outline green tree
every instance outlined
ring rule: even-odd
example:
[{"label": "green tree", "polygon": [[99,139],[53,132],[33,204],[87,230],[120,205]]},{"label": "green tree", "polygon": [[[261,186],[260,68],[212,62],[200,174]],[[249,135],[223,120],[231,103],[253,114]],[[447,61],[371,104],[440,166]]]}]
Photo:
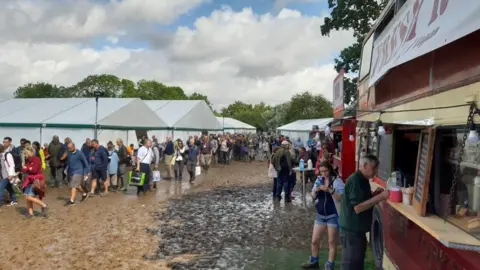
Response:
[{"label": "green tree", "polygon": [[135,83],[132,81],[127,79],[123,79],[121,80],[122,88],[122,93],[121,97],[128,98],[137,98],[137,91]]},{"label": "green tree", "polygon": [[272,130],[272,132],[276,128],[283,125],[288,123],[285,122],[287,109],[289,108],[290,104],[290,102],[284,102],[286,103],[279,104],[264,112],[262,116],[263,120],[264,118],[266,128],[263,130]]},{"label": "green tree", "polygon": [[65,88],[43,82],[39,82],[37,83],[31,83],[18,87],[14,94],[14,98],[49,98],[64,97],[68,97],[68,94]]},{"label": "green tree", "polygon": [[239,101],[235,101],[235,102],[226,107],[222,109],[220,115],[227,117],[231,117],[238,120],[248,124],[254,126],[258,129],[264,130],[267,128],[265,119],[263,117],[264,113],[272,109],[271,107],[262,102],[258,104],[249,104]]},{"label": "green tree", "polygon": [[[363,40],[372,27],[373,22],[377,19],[383,9],[389,0],[365,0],[361,1],[355,0],[328,0],[329,9],[331,10],[330,17],[324,18],[324,24],[320,26],[322,35],[327,36],[334,30],[353,30],[353,34],[356,39],[355,43],[341,51],[339,56],[335,60],[335,69],[338,73],[343,67],[346,73],[358,73],[359,71]],[[349,104],[356,101],[356,88],[358,77],[351,79],[345,77],[344,84],[344,103]]]},{"label": "green tree", "polygon": [[85,78],[81,81],[74,85],[68,88],[69,93],[70,91],[70,96],[75,97],[93,97],[96,90],[104,93],[104,97],[121,97],[123,92],[123,85],[121,80],[117,77],[113,75],[107,74],[103,74],[101,75],[91,75]]},{"label": "green tree", "polygon": [[308,119],[323,118],[332,117],[333,113],[333,104],[322,95],[313,95],[308,92],[304,92],[304,93],[293,96],[290,102],[288,107],[285,112],[285,123],[289,123],[301,119]]},{"label": "green tree", "polygon": [[221,113],[223,116],[228,117],[234,117],[234,115],[239,113],[242,112],[252,110],[253,108],[252,104],[248,104],[240,101],[235,101],[235,102],[224,108],[222,108]]},{"label": "green tree", "polygon": [[174,86],[167,86],[159,82],[152,80],[141,80],[137,82],[137,91],[136,96],[144,100],[183,100],[188,99],[184,92],[182,88]]}]

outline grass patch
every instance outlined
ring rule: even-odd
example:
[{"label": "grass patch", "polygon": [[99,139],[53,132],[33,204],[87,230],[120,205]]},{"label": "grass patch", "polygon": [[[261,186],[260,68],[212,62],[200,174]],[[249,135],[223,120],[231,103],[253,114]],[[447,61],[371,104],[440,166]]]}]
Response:
[{"label": "grass patch", "polygon": [[[310,251],[302,250],[295,250],[273,249],[265,249],[261,258],[258,262],[248,266],[246,269],[277,270],[283,270],[300,269],[300,265],[306,262],[310,255]],[[368,247],[365,260],[364,269],[369,270],[373,270],[375,269],[371,250]],[[320,261],[322,265],[327,259],[328,255],[328,249],[321,249],[319,255]],[[340,260],[341,256],[341,248],[338,249],[336,264],[337,263],[336,269],[340,268],[338,264]]]}]

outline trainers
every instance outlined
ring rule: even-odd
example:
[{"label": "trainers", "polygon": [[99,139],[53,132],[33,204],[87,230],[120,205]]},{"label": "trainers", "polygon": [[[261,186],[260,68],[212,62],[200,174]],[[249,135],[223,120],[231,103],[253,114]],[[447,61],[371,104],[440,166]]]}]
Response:
[{"label": "trainers", "polygon": [[335,265],[334,263],[330,263],[327,261],[324,266],[324,270],[333,270]]},{"label": "trainers", "polygon": [[89,198],[89,194],[88,193],[84,193],[86,194],[83,194],[81,199],[80,202],[84,202]]},{"label": "trainers", "polygon": [[45,217],[49,216],[48,215],[48,209],[47,204],[44,208],[43,206],[41,210],[43,215]]},{"label": "trainers", "polygon": [[69,202],[66,202],[65,206],[70,206],[75,205],[75,204],[74,200],[73,202],[70,200],[67,201]]},{"label": "trainers", "polygon": [[318,261],[313,261],[315,262],[309,261],[301,265],[301,268],[304,269],[320,269],[319,266],[319,265]]},{"label": "trainers", "polygon": [[10,204],[6,205],[9,206],[13,206],[18,205],[17,201],[11,201]]}]

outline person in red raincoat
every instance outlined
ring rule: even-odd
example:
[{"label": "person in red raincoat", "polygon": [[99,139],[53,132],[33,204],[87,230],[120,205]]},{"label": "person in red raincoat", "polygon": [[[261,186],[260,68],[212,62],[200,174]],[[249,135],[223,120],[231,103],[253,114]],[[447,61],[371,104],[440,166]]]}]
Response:
[{"label": "person in red raincoat", "polygon": [[[40,158],[35,155],[35,151],[31,146],[27,146],[24,150],[25,160],[25,164],[22,169],[22,172],[28,174],[22,186],[24,195],[25,195],[27,202],[28,211],[27,218],[33,217],[33,204],[36,204],[41,207],[43,215],[46,217],[47,215],[47,206],[42,200],[45,195],[45,185],[44,178],[42,170],[42,166]],[[36,198],[37,195],[40,198]]]}]

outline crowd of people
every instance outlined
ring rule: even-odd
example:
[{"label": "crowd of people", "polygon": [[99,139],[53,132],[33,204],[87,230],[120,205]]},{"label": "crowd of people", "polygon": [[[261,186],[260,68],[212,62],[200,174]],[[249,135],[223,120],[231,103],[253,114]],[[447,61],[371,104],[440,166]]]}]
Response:
[{"label": "crowd of people", "polygon": [[82,203],[92,196],[106,196],[111,192],[117,192],[126,191],[129,184],[129,171],[143,174],[145,180],[142,186],[137,186],[137,195],[144,195],[156,189],[153,172],[159,172],[160,162],[164,162],[166,169],[163,179],[172,179],[179,180],[183,179],[185,167],[188,174],[189,182],[193,183],[198,173],[196,168],[201,166],[201,171],[207,174],[210,166],[216,164],[229,165],[234,160],[250,162],[256,158],[261,143],[257,134],[232,134],[214,135],[190,136],[185,143],[181,139],[173,140],[168,136],[164,141],[160,141],[154,136],[150,139],[144,136],[139,140],[137,149],[133,144],[125,145],[122,139],[117,139],[114,144],[111,140],[105,145],[101,145],[98,140],[87,138],[81,146],[77,146],[70,138],[66,137],[62,142],[58,136],[53,136],[52,141],[48,144],[41,146],[39,142],[31,142],[25,138],[21,139],[19,145],[15,147],[10,137],[5,137],[0,148],[0,165],[2,172],[0,183],[0,208],[4,205],[13,206],[18,204],[17,195],[23,193],[27,201],[28,211],[27,218],[33,217],[33,204],[40,206],[43,215],[47,217],[48,207],[43,201],[47,185],[51,188],[66,187],[70,189],[69,199],[65,206],[75,205],[78,192]]},{"label": "crowd of people", "polygon": [[182,180],[185,166],[189,176],[189,182],[194,183],[198,167],[206,174],[212,164],[220,164],[226,166],[234,160],[246,162],[251,162],[256,159],[269,161],[269,174],[273,179],[272,195],[277,200],[285,199],[288,204],[291,200],[297,177],[295,168],[301,163],[308,164],[315,164],[315,168],[299,172],[305,174],[304,181],[312,183],[311,195],[315,203],[316,213],[313,229],[311,246],[312,254],[307,262],[301,266],[305,269],[319,269],[319,256],[321,234],[327,233],[329,253],[323,269],[334,269],[338,238],[342,247],[341,269],[362,269],[366,248],[366,240],[365,233],[369,231],[372,217],[372,206],[388,198],[388,191],[378,190],[372,194],[369,181],[375,175],[380,161],[373,155],[364,155],[359,162],[359,170],[343,181],[332,165],[329,137],[322,140],[314,136],[303,143],[299,137],[294,142],[287,137],[268,134],[227,134],[225,135],[207,135],[188,137],[185,143],[180,139],[173,141],[170,136],[160,143],[154,136],[150,139],[145,136],[141,138],[137,149],[132,145],[126,146],[121,139],[100,146],[99,140],[87,138],[79,149],[68,136],[62,143],[57,135],[53,137],[51,143],[41,146],[39,142],[32,142],[22,138],[18,147],[14,146],[10,137],[5,137],[0,147],[1,178],[0,183],[0,207],[7,202],[8,206],[18,205],[17,194],[23,192],[28,210],[27,218],[33,217],[33,206],[37,205],[45,217],[48,212],[48,206],[43,202],[48,178],[51,187],[68,186],[70,190],[69,199],[65,206],[75,205],[78,191],[81,195],[80,202],[84,202],[90,197],[99,195],[105,196],[112,192],[125,191],[129,185],[128,172],[142,173],[145,179],[142,185],[137,185],[137,195],[144,195],[157,188],[152,172],[159,172],[160,161],[166,164],[166,179]]},{"label": "crowd of people", "polygon": [[320,269],[320,263],[319,252],[322,235],[326,232],[328,239],[328,255],[322,268],[326,270],[334,269],[337,247],[339,238],[342,250],[341,269],[346,270],[364,270],[364,262],[367,245],[366,233],[370,231],[373,207],[380,202],[386,200],[389,195],[388,191],[379,188],[372,193],[369,181],[376,175],[379,163],[378,158],[373,155],[365,154],[360,158],[358,171],[348,177],[345,181],[340,178],[338,171],[332,164],[332,150],[333,143],[328,136],[321,140],[312,136],[305,145],[298,138],[293,144],[288,137],[280,136],[272,145],[271,163],[268,174],[273,178],[273,197],[278,200],[282,199],[281,195],[283,191],[286,202],[291,202],[293,189],[297,178],[295,169],[300,163],[307,162],[316,165],[312,170],[298,170],[306,175],[303,179],[307,182],[312,182],[311,196],[315,205],[316,214],[313,227],[311,247],[311,255],[308,261],[300,266],[304,269]]}]

